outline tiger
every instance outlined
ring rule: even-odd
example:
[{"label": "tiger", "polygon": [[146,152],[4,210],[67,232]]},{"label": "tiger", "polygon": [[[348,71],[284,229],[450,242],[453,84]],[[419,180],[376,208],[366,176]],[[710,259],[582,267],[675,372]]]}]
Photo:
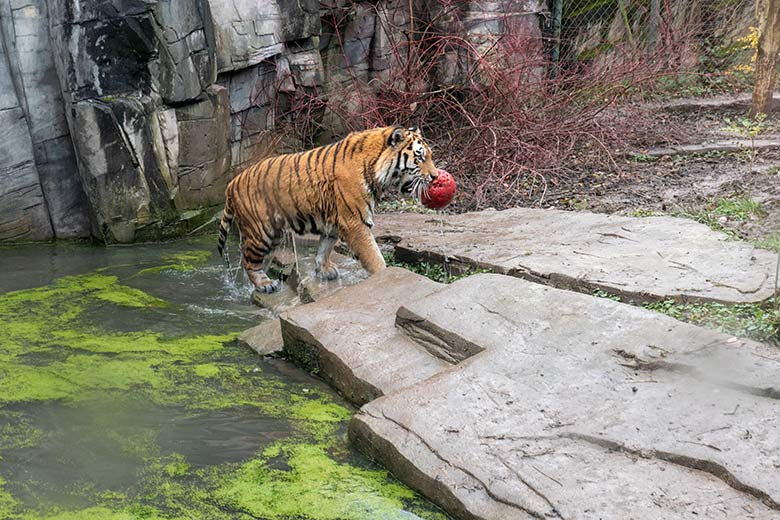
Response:
[{"label": "tiger", "polygon": [[438,174],[430,148],[417,127],[391,126],[349,133],[343,140],[303,152],[281,155],[259,161],[246,168],[227,184],[224,208],[219,222],[218,252],[226,261],[225,246],[233,220],[237,221],[239,231],[242,267],[258,292],[271,294],[279,290],[281,281],[271,279],[267,273],[272,253],[281,243],[288,228],[297,234],[313,233],[320,236],[315,259],[315,273],[321,280],[336,280],[340,274],[330,256],[339,238],[348,246],[369,275],[386,268],[386,264],[372,232],[376,200],[384,193],[395,189],[403,196],[419,198]]}]

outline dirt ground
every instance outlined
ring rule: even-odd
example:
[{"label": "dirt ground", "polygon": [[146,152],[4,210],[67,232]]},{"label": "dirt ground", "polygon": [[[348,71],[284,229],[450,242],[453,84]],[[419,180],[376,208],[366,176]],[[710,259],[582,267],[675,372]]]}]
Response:
[{"label": "dirt ground", "polygon": [[[780,114],[776,113],[765,121],[755,139],[766,145],[761,149],[752,149],[748,146],[739,151],[714,150],[695,153],[679,153],[658,156],[659,148],[671,146],[714,143],[738,140],[750,140],[748,124],[744,117],[744,105],[725,102],[721,104],[691,100],[658,106],[656,124],[670,128],[668,141],[635,146],[631,153],[615,155],[615,167],[608,170],[590,167],[586,164],[576,167],[576,181],[548,193],[542,207],[550,207],[641,216],[657,213],[695,215],[710,224],[732,230],[740,237],[760,242],[780,243]],[[744,201],[759,203],[746,210]]]}]

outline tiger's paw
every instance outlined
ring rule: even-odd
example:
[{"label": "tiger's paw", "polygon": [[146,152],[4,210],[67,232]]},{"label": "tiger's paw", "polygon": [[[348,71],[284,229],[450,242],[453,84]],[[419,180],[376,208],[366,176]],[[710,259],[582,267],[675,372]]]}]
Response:
[{"label": "tiger's paw", "polygon": [[267,283],[260,285],[256,286],[256,290],[261,293],[270,294],[276,292],[280,289],[281,285],[279,280],[268,280]]},{"label": "tiger's paw", "polygon": [[327,267],[323,266],[323,267],[317,269],[317,274],[320,279],[326,281],[331,281],[336,280],[339,276],[338,270],[335,266],[331,266]]}]

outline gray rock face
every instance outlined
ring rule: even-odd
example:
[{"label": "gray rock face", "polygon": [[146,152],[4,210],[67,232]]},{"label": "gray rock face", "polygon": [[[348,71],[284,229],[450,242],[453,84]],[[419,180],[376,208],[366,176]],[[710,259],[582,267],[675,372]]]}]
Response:
[{"label": "gray rock face", "polygon": [[[0,219],[0,240],[33,240],[90,236],[110,243],[175,236],[204,222],[222,201],[224,186],[234,173],[254,161],[313,141],[314,136],[289,132],[288,122],[295,122],[304,101],[313,101],[310,128],[326,128],[320,137],[326,140],[344,130],[342,110],[356,111],[403,66],[410,19],[407,2],[396,0],[345,2],[340,1],[154,0],[0,0],[0,36],[2,40],[3,108],[8,109],[4,161],[0,168],[0,195],[4,202]],[[466,32],[468,36],[490,34],[493,40],[516,25],[511,20],[525,20],[524,34],[538,32],[537,4],[524,2],[465,2],[458,6],[458,20],[446,28]],[[436,11],[436,3],[415,3],[422,18]],[[339,110],[326,110],[328,96],[340,102]]]},{"label": "gray rock face", "polygon": [[[33,150],[26,119],[21,106],[0,108],[0,139],[5,144],[0,151],[0,241],[46,240],[53,237],[53,231],[49,220],[47,206],[41,190],[39,175],[34,161]],[[0,79],[0,89],[3,83]]]},{"label": "gray rock face", "polygon": [[295,2],[289,2],[274,0],[259,2],[248,0],[208,0],[214,20],[217,55],[217,64],[219,72],[243,69],[259,63],[282,53],[285,42],[303,39],[319,34],[319,6],[317,0],[306,0]]},{"label": "gray rock face", "polygon": [[216,47],[210,5],[207,0],[199,0],[188,2],[173,0],[163,0],[158,3],[154,13],[154,19],[158,29],[160,66],[159,70],[160,92],[165,103],[177,103],[197,99],[207,87],[216,81]]},{"label": "gray rock face", "polygon": [[470,265],[559,287],[590,292],[599,288],[638,302],[668,298],[690,301],[761,302],[773,296],[776,255],[743,242],[728,240],[726,236],[692,220],[669,217],[637,218],[588,213],[516,208],[509,210],[437,216],[415,214],[381,215],[376,218],[375,235],[396,242],[396,256],[401,260],[421,259],[439,262],[449,259],[454,269]]},{"label": "gray rock face", "polygon": [[90,0],[74,4],[66,0],[48,0],[50,20],[55,21],[51,26],[51,36],[61,84],[67,101],[76,102],[82,100],[135,92],[149,95],[152,89],[153,67],[158,49],[156,27],[152,10],[154,4],[143,0],[127,0],[114,3]]},{"label": "gray rock face", "polygon": [[780,418],[776,373],[780,357],[776,349],[692,326],[643,309],[499,275],[475,275],[399,308],[398,325],[435,346],[430,351],[448,350],[451,357],[465,359],[454,368],[365,405],[350,425],[351,439],[403,481],[417,488],[457,518],[502,519],[535,518],[775,518],[780,510],[780,439],[777,435]]},{"label": "gray rock face", "polygon": [[[208,4],[201,2],[189,3],[132,1],[113,6],[98,2],[83,2],[76,10],[67,2],[50,0],[51,17],[63,22],[52,26],[52,38],[55,43],[57,68],[69,113],[82,183],[90,203],[97,235],[106,242],[128,242],[139,239],[154,239],[177,233],[198,223],[191,213],[210,216],[210,207],[220,204],[230,172],[228,95],[219,85],[211,85],[216,79],[215,51]],[[166,103],[190,103],[174,110],[165,107]]]},{"label": "gray rock face", "polygon": [[[10,66],[6,77],[13,80],[17,95],[27,123],[27,128],[23,130],[17,125],[15,132],[22,131],[27,134],[32,143],[32,152],[40,186],[38,190],[46,202],[45,206],[38,205],[38,210],[44,210],[49,214],[45,217],[38,216],[29,223],[35,227],[27,237],[31,239],[50,238],[71,238],[88,236],[90,232],[88,209],[79,178],[50,47],[46,5],[44,0],[25,2],[14,0],[2,0],[0,4],[0,32],[5,42],[5,52]],[[12,141],[3,141],[10,153],[18,154],[21,149],[11,145]],[[11,186],[0,180],[0,190]],[[9,221],[2,217],[1,226]]]},{"label": "gray rock face", "polygon": [[[80,101],[72,105],[73,139],[76,144],[84,187],[93,208],[102,239],[108,242],[130,243],[138,237],[136,232],[148,226],[158,227],[171,218],[172,205],[171,201],[172,179],[165,176],[159,159],[165,157],[163,145],[153,126],[159,104],[151,97],[111,97],[102,99]],[[150,238],[157,234],[151,230]]]},{"label": "gray rock face", "polygon": [[[0,141],[3,145],[0,149],[0,240],[40,240],[52,238],[53,232],[49,219],[47,206],[41,189],[39,175],[35,163],[28,122],[15,90],[6,53],[4,51],[0,57]],[[0,50],[5,50],[5,43],[0,39]]]},{"label": "gray rock face", "polygon": [[231,159],[229,143],[230,120],[228,94],[227,89],[218,85],[213,85],[207,88],[207,99],[176,110],[176,117],[178,129],[178,145],[176,206],[183,209],[198,207],[219,205],[223,200],[228,178],[225,174],[230,169]]}]

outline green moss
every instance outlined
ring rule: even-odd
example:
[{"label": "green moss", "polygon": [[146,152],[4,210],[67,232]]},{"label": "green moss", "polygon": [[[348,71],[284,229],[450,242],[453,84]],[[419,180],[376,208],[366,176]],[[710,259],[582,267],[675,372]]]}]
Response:
[{"label": "green moss", "polygon": [[[706,303],[681,303],[671,299],[642,304],[642,307],[670,316],[678,320],[713,329],[717,331],[766,342],[780,342],[780,309],[774,301],[762,304],[725,304],[712,302]],[[605,298],[620,302],[622,297],[602,290],[594,290],[593,295],[598,297]],[[627,301],[633,305],[635,301]]]},{"label": "green moss", "polygon": [[725,220],[738,221],[759,220],[766,216],[766,212],[760,203],[744,195],[735,195],[731,197],[718,198],[710,200],[700,207],[677,212],[671,215],[691,219],[708,226],[712,229],[726,234],[732,239],[739,239],[740,235],[737,231],[725,225],[721,221],[724,216]]},{"label": "green moss", "polygon": [[679,320],[714,329],[718,331],[761,341],[780,341],[780,308],[774,307],[770,304],[733,304],[729,305],[717,303],[680,303],[669,299],[644,305],[649,309],[666,314]]},{"label": "green moss", "polygon": [[760,248],[775,252],[780,252],[780,235],[776,234],[767,236],[755,242],[756,246]]},{"label": "green moss", "polygon": [[0,475],[0,518],[5,519],[9,519],[14,518],[15,514],[18,510],[18,504],[11,494],[6,491],[5,486],[6,482]]},{"label": "green moss", "polygon": [[[73,409],[90,418],[86,442],[115,450],[125,472],[140,479],[132,489],[108,489],[84,476],[83,487],[66,493],[89,507],[69,511],[57,508],[57,502],[35,501],[36,511],[23,509],[20,500],[9,493],[0,478],[0,518],[12,520],[51,520],[200,519],[249,520],[253,518],[309,520],[381,518],[408,518],[403,509],[432,520],[446,518],[408,489],[392,480],[386,472],[348,463],[344,428],[352,412],[324,391],[264,375],[246,351],[233,342],[235,333],[194,336],[171,336],[145,330],[119,331],[109,328],[114,314],[123,313],[122,325],[153,322],[163,308],[165,317],[185,311],[132,287],[121,285],[116,277],[105,272],[61,278],[48,286],[0,295],[0,316],[7,328],[0,341],[0,450],[36,449],[49,433],[31,425],[22,412],[6,410],[9,404],[21,409]],[[218,410],[235,410],[246,406],[294,431],[290,437],[264,448],[259,439],[260,454],[244,462],[197,467],[183,455],[164,451],[159,430],[147,423],[133,424],[133,410],[151,410],[155,413],[171,414],[171,418],[196,417]],[[23,483],[37,491],[43,483]],[[196,262],[206,257],[201,255],[188,259]]]},{"label": "green moss", "polygon": [[[328,456],[323,446],[306,444],[275,445],[265,451],[262,457],[251,461],[239,468],[236,472],[215,494],[218,500],[237,510],[247,511],[254,516],[271,520],[303,517],[315,520],[363,520],[367,518],[409,518],[400,511],[404,506],[404,501],[414,499],[414,493],[405,487],[390,481],[386,471],[361,469],[347,464],[339,464]],[[290,469],[272,469],[271,460],[277,464],[284,463]]]},{"label": "green moss", "polygon": [[181,253],[163,255],[164,264],[140,270],[137,275],[158,273],[171,270],[178,271],[190,271],[204,264],[213,254],[209,251],[199,251],[189,251]]},{"label": "green moss", "polygon": [[180,477],[185,475],[190,469],[190,465],[185,461],[184,457],[176,453],[173,457],[174,460],[164,466],[163,469],[165,473],[168,477]]},{"label": "green moss", "polygon": [[429,278],[434,281],[447,284],[469,276],[474,274],[490,272],[490,269],[480,269],[467,266],[460,271],[456,272],[447,264],[437,264],[425,262],[406,263],[397,260],[393,252],[385,252],[383,255],[387,265],[399,267],[403,268]]}]

